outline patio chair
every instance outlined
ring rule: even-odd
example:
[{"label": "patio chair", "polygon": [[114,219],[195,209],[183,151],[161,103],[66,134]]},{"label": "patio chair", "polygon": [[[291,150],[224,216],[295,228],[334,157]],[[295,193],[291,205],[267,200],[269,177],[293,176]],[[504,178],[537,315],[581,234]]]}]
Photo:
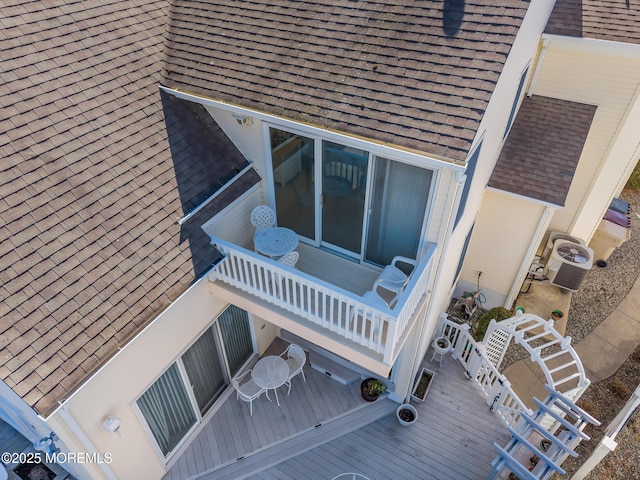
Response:
[{"label": "patio chair", "polygon": [[[284,255],[279,259],[278,258],[278,263],[289,267],[294,268],[299,258],[299,254],[296,250],[288,253]],[[282,286],[282,281],[284,280],[278,273],[274,271],[273,276],[274,285],[276,292],[276,296],[280,297]]]},{"label": "patio chair", "polygon": [[290,344],[284,352],[280,356],[286,359],[289,369],[289,376],[287,381],[288,387],[288,395],[290,394],[292,379],[295,375],[301,374],[304,381],[306,382],[306,378],[303,369],[307,359],[305,351],[299,346],[295,344]]},{"label": "patio chair", "polygon": [[231,379],[231,383],[237,393],[237,398],[250,404],[250,414],[252,417],[252,404],[253,400],[258,398],[263,393],[267,391],[263,388],[258,386],[254,380],[250,378],[248,380],[241,384],[241,380],[246,376],[252,372],[249,369],[248,371]]},{"label": "patio chair", "polygon": [[[277,223],[276,216],[275,212],[268,206],[261,205],[254,208],[251,214],[251,223],[256,229],[254,233],[254,239],[256,234],[260,231],[264,229],[271,228],[275,227]],[[255,250],[255,244],[254,247]]]},{"label": "patio chair", "polygon": [[[364,293],[361,298],[368,300],[367,301],[373,308],[383,308],[392,309],[397,304],[399,293],[391,292],[393,296],[387,297],[383,297],[378,293],[375,283],[373,289]],[[352,306],[350,313],[350,328],[354,328],[354,324],[360,317],[363,322],[367,321],[371,322],[372,335],[375,342],[380,332],[380,327],[378,319],[374,322],[369,314],[365,315],[364,309],[357,309]]]},{"label": "patio chair", "polygon": [[[391,264],[386,266],[376,280],[374,284],[373,290],[377,292],[377,287],[381,287],[394,293],[399,294],[404,288],[408,282],[411,274],[415,270],[417,263],[415,260],[401,256],[395,256],[392,261]],[[398,263],[403,263],[411,266],[411,270],[408,274],[398,267]]]}]

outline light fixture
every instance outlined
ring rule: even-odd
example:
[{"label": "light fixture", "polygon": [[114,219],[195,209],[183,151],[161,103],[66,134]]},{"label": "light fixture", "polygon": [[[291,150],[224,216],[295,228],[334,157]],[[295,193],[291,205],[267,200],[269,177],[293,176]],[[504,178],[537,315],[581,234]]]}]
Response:
[{"label": "light fixture", "polygon": [[102,426],[104,430],[110,433],[118,433],[119,435],[119,429],[121,424],[121,420],[118,417],[114,416],[108,416],[103,422]]},{"label": "light fixture", "polygon": [[236,113],[237,114],[233,114],[233,118],[236,120],[239,125],[244,126],[252,125],[253,123],[253,118],[247,115],[244,115]]}]

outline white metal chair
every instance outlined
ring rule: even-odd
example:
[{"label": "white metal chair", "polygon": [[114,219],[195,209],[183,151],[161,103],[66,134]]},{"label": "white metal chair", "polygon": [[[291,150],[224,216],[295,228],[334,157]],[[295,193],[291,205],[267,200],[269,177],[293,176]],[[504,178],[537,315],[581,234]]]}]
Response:
[{"label": "white metal chair", "polygon": [[231,379],[231,383],[237,393],[237,398],[250,404],[250,414],[252,417],[252,404],[253,400],[258,398],[263,393],[267,391],[258,385],[253,379],[250,379],[241,384],[241,380],[247,375],[251,373],[251,370],[248,371]]},{"label": "white metal chair", "polygon": [[284,265],[294,268],[299,258],[299,252],[295,251],[288,253],[284,255],[279,259],[278,258],[278,262]]},{"label": "white metal chair", "polygon": [[[299,258],[299,254],[296,250],[288,253],[284,255],[279,259],[278,258],[278,263],[289,267],[294,268]],[[274,271],[273,276],[273,280],[275,284],[276,293],[279,298],[282,286],[281,285],[283,280],[279,274]]]},{"label": "white metal chair", "polygon": [[295,375],[301,374],[304,381],[306,382],[306,378],[303,369],[307,359],[306,354],[302,348],[295,344],[290,344],[284,352],[280,356],[286,359],[289,369],[289,376],[287,381],[288,387],[288,395],[290,394],[292,379]]},{"label": "white metal chair", "polygon": [[256,229],[254,233],[254,251],[258,252],[255,246],[255,235],[260,231],[268,228],[272,228],[277,225],[277,221],[275,212],[268,206],[261,205],[254,208],[251,214],[251,223]]},{"label": "white metal chair", "polygon": [[[402,291],[408,282],[411,274],[415,269],[417,265],[416,260],[401,256],[395,256],[390,265],[385,266],[385,267],[374,283],[373,291],[377,291],[378,286],[398,294]],[[398,263],[403,263],[411,266],[411,271],[408,276],[403,270],[398,267]]]}]

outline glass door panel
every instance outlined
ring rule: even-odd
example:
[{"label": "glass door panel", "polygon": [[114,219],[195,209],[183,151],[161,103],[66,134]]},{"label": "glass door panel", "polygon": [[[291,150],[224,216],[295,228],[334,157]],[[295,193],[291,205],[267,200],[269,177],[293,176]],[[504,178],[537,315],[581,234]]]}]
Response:
[{"label": "glass door panel", "polygon": [[204,414],[223,390],[226,384],[222,366],[218,354],[218,350],[212,329],[208,329],[182,356],[183,363],[201,414]]},{"label": "glass door panel", "polygon": [[136,401],[165,458],[173,450],[192,427],[196,424],[197,419],[176,363],[174,364]]},{"label": "glass door panel", "polygon": [[314,140],[300,135],[270,127],[270,138],[273,180],[278,225],[292,229],[299,235],[315,241],[315,217],[316,203],[314,195]]},{"label": "glass door panel", "polygon": [[322,242],[338,247],[361,257],[361,250],[368,162],[368,152],[359,149],[325,141],[323,145],[322,156]]},{"label": "glass door panel", "polygon": [[372,181],[372,188],[369,223],[366,244],[365,259],[370,262],[382,266],[390,264],[394,256],[400,255],[416,259],[417,251],[432,179],[433,171],[378,157]]},{"label": "glass door panel", "polygon": [[226,355],[227,362],[231,376],[234,376],[253,353],[253,346],[249,320],[247,312],[231,304],[219,317],[219,325]]}]

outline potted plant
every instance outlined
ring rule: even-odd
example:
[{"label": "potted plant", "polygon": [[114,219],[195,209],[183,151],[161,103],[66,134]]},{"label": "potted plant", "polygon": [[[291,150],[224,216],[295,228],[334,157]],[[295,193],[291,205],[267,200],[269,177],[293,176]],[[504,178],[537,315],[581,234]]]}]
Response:
[{"label": "potted plant", "polygon": [[396,415],[400,424],[403,426],[409,426],[416,422],[418,417],[418,413],[416,409],[411,405],[406,403],[399,406],[396,411]]},{"label": "potted plant", "polygon": [[366,401],[371,402],[375,401],[386,389],[385,384],[381,380],[374,378],[368,378],[363,380],[361,384],[361,394],[362,398]]},{"label": "potted plant", "polygon": [[423,402],[425,399],[435,374],[434,372],[423,367],[420,373],[414,386],[412,393],[412,398],[417,401]]}]

